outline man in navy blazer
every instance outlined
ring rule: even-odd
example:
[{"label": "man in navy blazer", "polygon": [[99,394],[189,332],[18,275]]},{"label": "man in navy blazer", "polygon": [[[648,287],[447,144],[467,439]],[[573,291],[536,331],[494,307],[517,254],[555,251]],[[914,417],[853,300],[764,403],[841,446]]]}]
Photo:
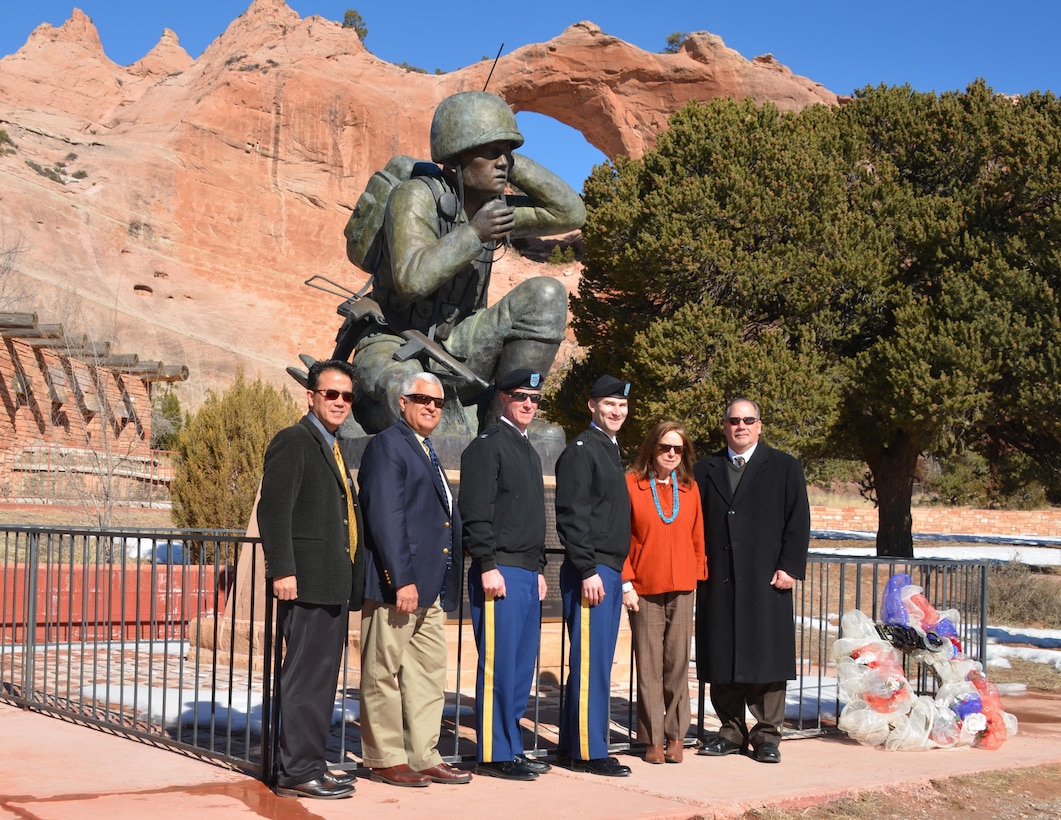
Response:
[{"label": "man in navy blazer", "polygon": [[360,609],[364,578],[364,549],[359,547],[360,526],[354,488],[344,461],[336,454],[338,429],[350,414],[353,398],[353,368],[347,361],[318,361],[310,368],[307,383],[308,412],[299,423],[278,432],[266,450],[257,519],[266,561],[266,576],[277,599],[278,631],[287,645],[279,687],[280,737],[278,760],[277,795],[329,799],[349,796],[354,791],[352,775],[330,775],[325,766],[325,749],[333,714],[338,674],[348,631],[348,608]]},{"label": "man in navy blazer", "polygon": [[417,373],[404,380],[398,400],[399,420],[368,442],[358,475],[369,555],[361,631],[362,659],[361,706],[362,758],[374,781],[400,786],[426,786],[432,782],[447,784],[468,783],[472,775],[445,764],[436,747],[440,734],[447,666],[445,612],[455,610],[459,602],[461,561],[460,544],[461,524],[457,505],[429,438],[441,419],[444,402],[442,383],[431,373]]}]

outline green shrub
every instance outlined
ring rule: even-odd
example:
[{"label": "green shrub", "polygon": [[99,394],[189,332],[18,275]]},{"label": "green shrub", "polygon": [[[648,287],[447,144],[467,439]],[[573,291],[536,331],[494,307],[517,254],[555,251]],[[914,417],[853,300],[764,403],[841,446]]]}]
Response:
[{"label": "green shrub", "polygon": [[[280,429],[296,422],[301,413],[289,391],[281,391],[259,379],[249,384],[240,369],[233,383],[220,396],[211,391],[198,411],[189,417],[177,436],[175,448],[180,457],[171,487],[173,523],[178,527],[196,529],[225,529],[244,530],[248,525],[262,472],[265,449],[272,438]],[[231,564],[236,556],[230,555],[224,558]],[[204,556],[214,561],[214,555]]]},{"label": "green shrub", "polygon": [[65,184],[65,180],[62,175],[60,168],[54,166],[50,167],[45,167],[31,160],[26,160],[26,164],[32,169],[40,175],[60,184]]},{"label": "green shrub", "polygon": [[688,36],[686,32],[674,32],[666,36],[666,44],[661,53],[672,54],[677,53]]},{"label": "green shrub", "polygon": [[157,450],[172,450],[176,449],[183,420],[179,398],[176,391],[168,384],[159,389],[155,390],[152,395],[152,402],[151,447]]},{"label": "green shrub", "polygon": [[345,13],[343,22],[342,24],[343,28],[353,29],[361,41],[364,41],[368,34],[368,29],[362,16],[356,9],[347,9]]}]

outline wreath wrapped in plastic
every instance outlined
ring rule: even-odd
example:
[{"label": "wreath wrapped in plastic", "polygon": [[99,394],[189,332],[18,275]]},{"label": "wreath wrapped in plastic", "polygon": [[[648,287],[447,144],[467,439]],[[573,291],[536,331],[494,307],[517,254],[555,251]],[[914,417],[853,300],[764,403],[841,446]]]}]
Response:
[{"label": "wreath wrapped in plastic", "polygon": [[[955,610],[938,612],[908,575],[900,573],[890,578],[882,597],[881,622],[877,624],[859,610],[850,610],[841,617],[842,636],[833,643],[831,656],[836,665],[840,699],[845,702],[838,721],[839,728],[865,746],[882,746],[889,750],[916,750],[970,746],[997,750],[1017,729],[1017,718],[1003,710],[997,687],[984,676],[982,665],[964,654],[958,636],[959,613]],[[916,695],[904,673],[901,651],[928,667],[940,683],[934,697]]]}]

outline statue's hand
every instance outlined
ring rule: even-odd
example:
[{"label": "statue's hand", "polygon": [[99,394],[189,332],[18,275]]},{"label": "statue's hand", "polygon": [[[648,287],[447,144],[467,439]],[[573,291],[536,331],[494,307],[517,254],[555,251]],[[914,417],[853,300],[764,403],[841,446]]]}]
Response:
[{"label": "statue's hand", "polygon": [[471,219],[471,226],[476,233],[481,242],[500,241],[510,234],[514,227],[515,221],[515,208],[507,204],[502,198],[490,200],[483,204]]}]

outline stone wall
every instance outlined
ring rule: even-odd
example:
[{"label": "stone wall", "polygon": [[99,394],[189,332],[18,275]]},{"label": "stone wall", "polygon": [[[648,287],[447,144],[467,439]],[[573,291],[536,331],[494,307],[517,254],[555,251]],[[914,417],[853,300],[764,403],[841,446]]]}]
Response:
[{"label": "stone wall", "polygon": [[[931,507],[923,507],[912,510],[914,534],[945,534],[1061,537],[1061,508],[1032,511],[1021,511]],[[877,510],[869,505],[860,507],[811,506],[812,530],[868,531],[875,534],[877,527]]]}]

